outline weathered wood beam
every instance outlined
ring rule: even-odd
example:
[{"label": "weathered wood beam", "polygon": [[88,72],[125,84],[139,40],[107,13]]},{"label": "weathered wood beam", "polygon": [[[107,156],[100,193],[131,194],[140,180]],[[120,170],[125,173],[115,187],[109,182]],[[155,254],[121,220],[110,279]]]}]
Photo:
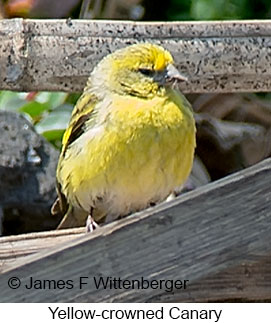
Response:
[{"label": "weathered wood beam", "polygon": [[271,21],[242,21],[212,22],[176,22],[170,23],[160,22],[154,23],[114,21],[68,20],[34,20],[13,19],[9,20],[0,20],[0,89],[20,91],[45,90],[57,90],[73,92],[82,91],[88,76],[92,69],[103,56],[119,48],[129,44],[145,41],[161,44],[172,52],[178,68],[188,76],[190,83],[180,85],[184,92],[254,92],[271,90]]},{"label": "weathered wood beam", "polygon": [[[191,285],[205,278],[244,264],[248,265],[271,255],[271,205],[270,190],[271,160],[269,159],[254,166],[188,193],[168,203],[164,203],[101,228],[92,234],[87,234],[70,242],[26,258],[8,271],[0,276],[0,302],[64,302],[76,301],[80,302],[155,301],[176,301],[182,299],[184,291],[175,289],[173,294],[160,289],[131,290],[119,289],[96,289],[93,282],[93,277],[110,276],[133,280],[142,277],[148,280],[179,279],[187,279]],[[28,290],[23,286],[29,282],[30,277],[37,279],[65,280],[72,279],[74,283],[74,289],[39,290],[35,289]],[[20,277],[22,285],[19,289],[11,290],[7,284],[9,277]],[[89,277],[89,285],[79,290],[78,281],[80,276]],[[264,296],[271,300],[271,289]],[[186,292],[189,293],[189,284]]]},{"label": "weathered wood beam", "polygon": [[[188,289],[178,294],[174,301],[181,302],[211,302],[234,301],[238,300],[245,301],[271,301],[270,295],[271,285],[271,256],[255,256],[248,261],[244,262],[236,267],[230,268],[213,275],[212,274],[190,284]],[[13,266],[22,265],[25,261],[25,256],[45,250],[49,250],[59,244],[70,241],[84,234],[86,228],[77,228],[73,229],[68,229],[57,231],[52,231],[37,233],[31,233],[5,237],[0,237],[0,273],[8,271]],[[155,296],[151,301],[167,301],[167,295],[163,294],[162,296]]]},{"label": "weathered wood beam", "polygon": [[17,235],[4,237],[0,237],[0,274],[8,270],[19,263],[24,262],[24,260],[27,255],[31,255],[44,250],[49,250],[59,244],[70,241],[73,239],[82,235],[85,233],[85,228],[72,228],[74,229],[58,230],[51,231],[45,232],[37,232]]},{"label": "weathered wood beam", "polygon": [[[234,302],[238,301],[247,302],[271,302],[271,253],[267,256],[254,256],[248,261],[243,262],[241,265],[224,270],[214,275],[210,275],[192,283],[186,291],[182,293],[178,293],[174,301],[179,302]],[[167,295],[163,295],[162,300],[167,301],[165,297]],[[160,301],[157,297],[155,301]]]}]

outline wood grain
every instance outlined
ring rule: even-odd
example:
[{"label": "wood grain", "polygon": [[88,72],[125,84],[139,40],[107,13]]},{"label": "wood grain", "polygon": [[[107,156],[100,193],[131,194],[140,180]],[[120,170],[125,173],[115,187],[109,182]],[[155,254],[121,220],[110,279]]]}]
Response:
[{"label": "wood grain", "polygon": [[180,84],[182,91],[199,93],[208,92],[255,92],[271,90],[271,21],[186,22],[168,23],[160,22],[154,23],[122,21],[68,20],[35,20],[9,19],[0,21],[0,66],[1,70],[0,79],[0,89],[23,91],[46,90],[76,92],[82,91],[88,77],[93,68],[102,57],[118,48],[134,43],[146,41],[160,44],[172,52],[177,66],[189,79],[189,83]]},{"label": "wood grain", "polygon": [[0,239],[0,273],[2,273],[9,270],[10,267],[14,266],[18,263],[24,262],[25,256],[29,255],[34,254],[43,250],[49,250],[59,244],[70,241],[76,237],[82,236],[85,232],[85,228],[75,228],[73,229],[69,229],[57,231],[53,231],[33,233],[23,234],[14,236],[2,237]]},{"label": "wood grain", "polygon": [[[184,293],[179,293],[177,297],[173,300],[179,302],[249,302],[271,302],[271,254],[265,257],[259,256],[251,257],[249,261],[245,261],[241,265],[224,270],[214,275],[209,276],[192,283]],[[167,301],[165,297],[162,297],[163,301]],[[158,297],[155,301],[159,301]]]},{"label": "wood grain", "polygon": [[[270,190],[271,160],[269,159],[257,165],[186,194],[168,203],[164,203],[101,228],[92,234],[87,234],[46,251],[28,256],[0,276],[0,302],[7,302],[123,302],[178,301],[191,299],[196,286],[199,297],[201,283],[209,279],[209,299],[213,301],[211,285],[212,277],[225,272],[223,284],[230,283],[224,297],[232,297],[235,283],[238,282],[238,288],[245,293],[238,293],[247,300],[252,300],[256,297],[253,293],[253,279],[258,280],[257,289],[258,293],[262,283],[269,288],[262,287],[262,295],[267,299],[271,299],[270,262],[264,261],[271,256],[271,197]],[[163,290],[143,289],[128,290],[118,289],[96,289],[92,281],[93,277],[111,276],[123,279],[138,279],[143,276],[146,280],[179,279],[188,279],[192,290],[174,290],[173,294]],[[24,286],[31,276],[35,279],[74,280],[74,289],[38,290],[27,290]],[[246,271],[239,268],[259,267],[255,264],[265,262],[265,278],[257,278],[257,269],[250,283]],[[8,278],[18,276],[23,284],[16,290],[9,289],[7,285]],[[80,276],[89,277],[89,285],[79,290],[78,281]],[[216,281],[216,295],[219,295],[219,275]],[[234,268],[239,269],[236,275]],[[234,275],[230,279],[228,275]]]}]

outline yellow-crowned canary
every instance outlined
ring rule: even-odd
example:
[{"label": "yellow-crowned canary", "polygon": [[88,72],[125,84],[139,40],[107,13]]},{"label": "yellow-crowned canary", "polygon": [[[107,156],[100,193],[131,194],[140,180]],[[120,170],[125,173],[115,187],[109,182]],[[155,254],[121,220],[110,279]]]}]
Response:
[{"label": "yellow-crowned canary", "polygon": [[64,135],[62,149],[57,168],[57,184],[58,198],[52,208],[52,214],[61,212],[64,217],[58,228],[82,226],[88,217],[88,224],[91,231],[99,223],[110,221],[147,207],[165,199],[179,186],[185,182],[191,170],[195,145],[195,124],[190,104],[178,90],[173,88],[173,83],[185,79],[174,66],[171,54],[162,47],[147,43],[141,43],[120,49],[102,59],[92,72],[86,86],[73,111],[69,125]]}]

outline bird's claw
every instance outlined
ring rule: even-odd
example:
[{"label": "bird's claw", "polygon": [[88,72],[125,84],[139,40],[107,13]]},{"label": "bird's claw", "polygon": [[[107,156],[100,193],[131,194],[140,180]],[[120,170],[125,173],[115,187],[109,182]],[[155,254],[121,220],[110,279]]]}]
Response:
[{"label": "bird's claw", "polygon": [[96,223],[91,215],[89,215],[86,222],[86,231],[88,232],[92,232],[97,228],[100,226]]}]

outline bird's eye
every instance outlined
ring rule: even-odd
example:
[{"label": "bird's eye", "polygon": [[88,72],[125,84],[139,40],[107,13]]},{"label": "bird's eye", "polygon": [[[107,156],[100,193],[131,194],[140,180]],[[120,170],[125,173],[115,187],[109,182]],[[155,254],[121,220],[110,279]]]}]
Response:
[{"label": "bird's eye", "polygon": [[153,76],[154,75],[154,71],[149,69],[140,68],[139,71],[141,73],[146,76]]}]

